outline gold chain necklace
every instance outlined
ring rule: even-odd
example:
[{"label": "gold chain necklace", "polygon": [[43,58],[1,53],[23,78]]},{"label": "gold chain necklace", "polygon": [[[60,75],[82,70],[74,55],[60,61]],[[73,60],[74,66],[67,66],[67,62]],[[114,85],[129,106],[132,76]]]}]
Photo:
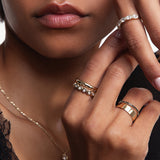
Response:
[{"label": "gold chain necklace", "polygon": [[57,144],[53,138],[43,126],[42,124],[41,124],[37,121],[36,121],[30,117],[25,113],[18,107],[16,105],[13,101],[10,100],[10,96],[9,98],[6,93],[2,88],[0,85],[0,91],[11,105],[24,117],[34,124],[42,130],[50,140],[54,146],[56,146],[58,150],[62,152],[62,155],[61,160],[68,160],[69,158],[68,154],[69,152],[70,151],[65,151]]}]

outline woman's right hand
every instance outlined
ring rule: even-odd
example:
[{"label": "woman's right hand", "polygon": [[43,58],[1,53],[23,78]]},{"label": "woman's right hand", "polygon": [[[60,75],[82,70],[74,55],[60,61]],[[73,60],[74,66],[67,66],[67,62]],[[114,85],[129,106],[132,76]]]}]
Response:
[{"label": "woman's right hand", "polygon": [[135,105],[140,110],[145,105],[137,119],[132,123],[131,117],[124,111],[116,107],[116,101],[124,83],[135,68],[137,64],[136,60],[128,53],[124,53],[117,57],[118,53],[125,49],[125,44],[121,38],[117,38],[118,33],[113,33],[107,40],[101,48],[96,51],[92,58],[88,63],[84,71],[80,77],[80,79],[99,88],[94,98],[92,98],[76,90],[73,91],[66,105],[66,108],[62,117],[63,122],[69,142],[71,150],[72,160],[121,160],[119,159],[128,160],[144,160],[148,150],[148,143],[152,129],[160,114],[160,103],[153,100],[152,94],[147,89],[137,88],[131,89],[126,95],[123,100]]}]

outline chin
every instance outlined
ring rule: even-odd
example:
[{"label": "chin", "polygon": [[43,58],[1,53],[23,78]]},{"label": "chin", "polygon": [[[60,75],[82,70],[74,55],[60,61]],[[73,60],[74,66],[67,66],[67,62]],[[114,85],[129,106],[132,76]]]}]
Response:
[{"label": "chin", "polygon": [[36,40],[37,44],[30,44],[29,46],[35,51],[39,54],[45,57],[50,58],[57,58],[55,59],[64,58],[72,58],[80,56],[87,53],[89,51],[96,46],[97,43],[93,42],[92,43],[88,43],[83,41],[77,41],[77,43],[74,41],[66,41],[66,43],[65,44],[63,40],[63,42],[59,40],[57,44],[55,41],[45,41],[47,42],[46,44],[43,40],[44,43],[41,43],[44,45],[40,45]]},{"label": "chin", "polygon": [[69,47],[61,46],[57,46],[53,48],[53,47],[51,48],[42,46],[45,48],[41,48],[35,49],[37,53],[47,58],[56,59],[68,58],[72,58],[80,56],[88,52],[89,50],[89,48],[85,47],[87,48],[83,47]]}]

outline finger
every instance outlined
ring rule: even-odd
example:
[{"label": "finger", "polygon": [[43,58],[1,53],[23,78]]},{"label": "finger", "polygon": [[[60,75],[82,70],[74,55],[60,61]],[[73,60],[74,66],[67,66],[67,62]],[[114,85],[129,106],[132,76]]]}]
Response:
[{"label": "finger", "polygon": [[[96,128],[96,126],[101,126],[102,128],[99,127],[99,129],[106,129],[103,127],[107,126],[109,124],[108,123],[112,122],[115,117],[115,104],[117,100],[117,98],[120,92],[123,85],[134,69],[136,67],[137,63],[133,57],[131,55],[125,54],[120,57],[111,65],[109,67],[101,83],[94,99],[93,100],[93,106],[92,110],[88,116],[90,118],[88,118],[92,123],[94,120],[94,128]],[[105,125],[101,125],[102,121],[106,123],[106,125],[104,126]],[[102,117],[98,119],[96,117]],[[95,120],[96,118],[96,123]]]},{"label": "finger", "polygon": [[[160,113],[160,103],[156,101],[152,101],[148,103],[142,110],[139,116],[134,123],[132,127],[132,131],[135,131],[135,135],[139,136],[139,137],[141,140],[141,142],[143,138],[143,142],[148,142],[151,134],[151,132],[155,124],[159,117]],[[137,135],[137,133],[142,133],[139,135]]]},{"label": "finger", "polygon": [[[151,92],[146,89],[142,88],[134,88],[130,89],[126,95],[123,100],[124,101],[128,102],[133,105],[138,109],[139,112],[143,106],[150,101],[153,100],[153,96],[152,96]],[[116,119],[116,124],[117,124],[121,125],[125,127],[127,126],[131,126],[131,125],[133,121],[132,122],[132,117],[130,117],[130,116],[125,110],[118,108],[116,109],[120,109]]]},{"label": "finger", "polygon": [[135,0],[135,5],[139,12],[142,19],[143,19],[143,23],[145,26],[147,30],[148,31],[153,43],[160,49],[160,45],[159,41],[160,37],[160,20],[159,22],[160,16],[160,5],[159,0],[149,1],[151,0]]},{"label": "finger", "polygon": [[120,57],[113,63],[108,68],[100,85],[97,93],[95,97],[95,101],[99,101],[102,104],[106,104],[111,106],[115,105],[116,102],[121,90],[123,86],[126,81],[137,65],[137,62],[134,57],[129,54],[126,53]]},{"label": "finger", "polygon": [[[131,52],[139,63],[147,78],[156,89],[160,90],[160,65],[155,56],[150,45],[148,40],[144,29],[142,24],[140,20],[134,20],[126,22],[121,26],[124,36],[128,43],[129,48]],[[116,7],[119,18],[126,17],[127,15],[138,14],[137,10],[136,9],[132,0],[126,0],[122,1],[120,0],[116,0]]]},{"label": "finger", "polygon": [[[107,39],[101,48],[95,51],[95,53],[93,53],[93,55],[86,65],[86,66],[83,72],[80,76],[79,79],[95,87],[97,87],[99,84],[104,73],[107,68],[114,60],[117,56],[125,47],[125,43],[122,38],[121,35],[120,31],[116,31]],[[90,97],[75,90],[74,94],[74,98],[79,97],[81,100],[86,102],[86,101],[90,100]]]},{"label": "finger", "polygon": [[[120,33],[116,31],[116,32],[111,35],[105,42],[101,48],[94,53],[92,58],[89,61],[86,67],[80,77],[81,80],[94,86],[98,86],[98,85],[102,78],[104,73],[107,68],[114,60],[118,54],[120,52],[125,48],[125,44],[123,40],[121,39],[120,34]],[[66,108],[63,116],[65,118],[63,119],[68,118],[68,115],[71,115],[69,116],[71,120],[72,121],[77,121],[83,118],[87,113],[91,106],[91,104],[89,108],[88,104],[89,105],[91,101],[91,98],[88,96],[76,90],[75,89],[68,101],[66,106],[68,107]]]}]

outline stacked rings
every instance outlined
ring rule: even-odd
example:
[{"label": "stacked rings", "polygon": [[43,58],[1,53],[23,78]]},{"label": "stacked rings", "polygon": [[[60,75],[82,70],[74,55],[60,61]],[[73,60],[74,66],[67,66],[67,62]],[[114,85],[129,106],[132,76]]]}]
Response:
[{"label": "stacked rings", "polygon": [[127,112],[130,116],[131,117],[133,122],[136,120],[139,115],[139,112],[137,108],[133,105],[128,102],[124,101],[120,101],[116,107],[120,108]]},{"label": "stacked rings", "polygon": [[89,84],[82,81],[78,79],[76,79],[73,85],[75,89],[76,88],[78,91],[82,91],[81,92],[86,94],[87,95],[88,95],[93,98],[94,97],[97,90],[97,88],[92,86]]}]

